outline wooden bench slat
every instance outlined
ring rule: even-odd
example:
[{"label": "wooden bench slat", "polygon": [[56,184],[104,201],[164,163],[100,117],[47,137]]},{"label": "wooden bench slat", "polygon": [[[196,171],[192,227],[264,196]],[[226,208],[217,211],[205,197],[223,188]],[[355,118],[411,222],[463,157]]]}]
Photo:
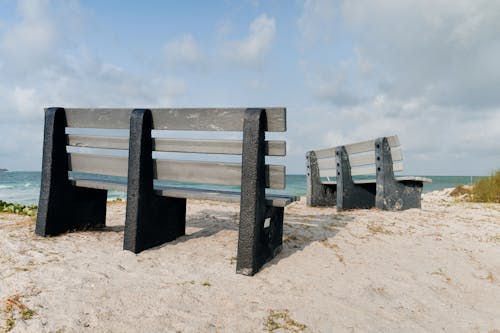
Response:
[{"label": "wooden bench slat", "polygon": [[[373,163],[373,165],[366,165],[358,167],[355,167],[351,168],[351,176],[367,175],[371,175],[376,173],[376,167]],[[329,169],[319,169],[320,177],[335,177],[337,176],[337,172],[336,168],[331,168]],[[398,162],[393,163],[393,171],[395,172],[399,172],[404,170],[403,167],[403,162],[400,161]]]},{"label": "wooden bench slat", "polygon": [[117,149],[128,150],[129,146],[129,141],[127,137],[121,137],[99,136],[87,136],[83,135],[69,134],[67,137],[68,146],[91,148]]},{"label": "wooden bench slat", "polygon": [[[432,179],[418,176],[398,176],[400,177],[395,177],[393,178],[397,181],[417,181],[428,182],[432,182]],[[357,179],[353,180],[354,184],[359,184],[376,183],[376,179],[374,178],[372,179]],[[338,183],[335,181],[323,181],[320,183],[327,185],[334,185]]]},{"label": "wooden bench slat", "polygon": [[[367,153],[349,155],[349,162],[351,167],[356,167],[364,165],[375,164],[375,151]],[[326,158],[318,159],[318,165],[319,169],[327,169],[336,168],[336,160],[333,156],[333,158]],[[402,155],[401,150],[399,147],[391,151],[392,157],[394,163],[402,161]]]},{"label": "wooden bench slat", "polygon": [[[242,131],[244,118],[245,108],[184,108],[182,109],[168,108],[162,109],[151,109],[153,117],[153,128],[157,130],[185,130],[218,131]],[[272,132],[282,132],[286,131],[286,108],[265,108],[267,120],[267,131]]]},{"label": "wooden bench slat", "polygon": [[104,155],[85,154],[75,153],[68,153],[69,171],[86,173],[90,173],[124,177],[128,176],[128,157],[119,157]]},{"label": "wooden bench slat", "polygon": [[[242,155],[242,140],[210,140],[188,139],[173,139],[153,138],[153,150],[157,151],[168,152],[196,153],[211,154],[219,154]],[[94,148],[121,149],[128,150],[128,137],[92,136],[70,134],[68,136],[68,145],[77,147]],[[266,141],[266,156],[286,156],[286,141],[281,141]]]},{"label": "wooden bench slat", "polygon": [[[173,160],[155,160],[154,167],[155,179],[174,181],[197,183],[204,183],[226,185],[241,185],[241,164],[233,163],[202,162]],[[274,189],[285,189],[285,167],[281,165],[266,165],[266,187]]]},{"label": "wooden bench slat", "polygon": [[[155,186],[156,194],[164,196],[191,199],[208,200],[212,200],[230,202],[240,202],[241,197],[240,192],[235,191],[217,190],[180,187]],[[127,180],[104,180],[98,179],[73,177],[71,180],[74,186],[108,190],[113,190],[126,192],[127,188]],[[277,207],[285,207],[292,202],[300,200],[300,196],[273,194],[266,194],[266,205]]]},{"label": "wooden bench slat", "polygon": [[78,108],[66,108],[65,111],[67,123],[67,127],[82,128],[94,128],[117,129],[128,129],[130,125],[130,114],[133,109],[117,108],[114,109],[110,108],[90,108],[86,109]]},{"label": "wooden bench slat", "polygon": [[[153,119],[153,128],[157,130],[182,130],[205,131],[242,131],[245,108],[151,108]],[[129,128],[129,118],[130,114],[133,109],[117,109],[105,108],[93,109],[67,108],[66,112],[67,126],[81,128],[107,128],[111,129],[124,128]],[[282,132],[286,131],[286,108],[276,107],[274,108],[266,108],[267,124],[267,131],[272,132]]]},{"label": "wooden bench slat", "polygon": [[[346,145],[345,146],[346,150],[349,155],[354,154],[373,151],[375,150],[375,140],[368,140],[362,142]],[[335,147],[332,148],[323,149],[319,150],[315,150],[316,157],[319,159],[322,158],[335,157],[335,152],[336,150]],[[391,150],[396,147],[400,147],[400,143],[398,138],[395,134],[395,136],[388,137],[388,141],[391,148]]]},{"label": "wooden bench slat", "polygon": [[[242,140],[209,140],[187,139],[158,139],[154,139],[155,146],[154,151],[174,152],[193,153],[216,154],[221,154],[242,155]],[[266,141],[266,156],[286,156],[286,141]]]}]

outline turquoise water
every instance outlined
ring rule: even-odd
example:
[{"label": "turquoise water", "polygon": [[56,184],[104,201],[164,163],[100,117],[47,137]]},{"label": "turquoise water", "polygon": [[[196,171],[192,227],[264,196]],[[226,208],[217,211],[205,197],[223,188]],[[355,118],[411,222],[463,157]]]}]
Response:
[{"label": "turquoise water", "polygon": [[[0,200],[9,202],[27,204],[37,204],[39,195],[41,172],[0,172]],[[480,177],[474,176],[424,176],[432,179],[433,183],[424,183],[424,192],[427,192],[452,187],[461,184],[467,185],[473,183]],[[288,175],[286,179],[287,188],[286,191],[292,194],[306,196],[306,179],[305,175]],[[231,189],[238,190],[238,187],[230,187],[206,185],[197,185],[195,186],[204,188]],[[109,200],[119,197],[125,197],[123,192],[110,191],[108,195]],[[160,183],[176,186],[182,185],[166,182]],[[195,184],[189,184],[192,186]]]}]

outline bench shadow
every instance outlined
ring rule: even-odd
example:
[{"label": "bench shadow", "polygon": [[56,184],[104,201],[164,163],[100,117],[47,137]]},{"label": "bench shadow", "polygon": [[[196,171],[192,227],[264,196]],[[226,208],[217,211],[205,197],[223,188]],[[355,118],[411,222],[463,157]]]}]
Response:
[{"label": "bench shadow", "polygon": [[[318,209],[318,213],[306,215],[290,213],[285,212],[283,236],[283,247],[280,253],[264,266],[277,264],[280,260],[288,257],[299,251],[303,250],[311,244],[317,242],[321,242],[326,248],[335,249],[335,245],[332,238],[354,218],[350,216],[336,213],[335,208],[329,209]],[[234,237],[238,237],[238,230],[239,214],[235,213],[228,214],[227,211],[214,209],[206,209],[199,213],[188,217],[187,221],[187,226],[201,229],[181,237],[173,241],[156,246],[155,248],[161,248],[170,244],[175,244],[187,242],[193,239],[208,237],[212,236],[224,230],[231,230],[236,231]],[[236,247],[234,254],[236,257]]]}]

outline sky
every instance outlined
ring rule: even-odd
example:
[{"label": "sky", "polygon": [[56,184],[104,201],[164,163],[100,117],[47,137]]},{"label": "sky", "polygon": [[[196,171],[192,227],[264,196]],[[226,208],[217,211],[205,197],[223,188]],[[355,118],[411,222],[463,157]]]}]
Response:
[{"label": "sky", "polygon": [[0,167],[12,170],[40,170],[43,135],[43,108],[51,106],[76,107],[246,107],[283,106],[287,108],[287,174],[305,174],[305,153],[309,150],[325,148],[397,134],[402,145],[406,175],[488,175],[500,167],[500,0],[368,0],[346,1],[309,0],[113,1],[91,0],[0,0]]}]

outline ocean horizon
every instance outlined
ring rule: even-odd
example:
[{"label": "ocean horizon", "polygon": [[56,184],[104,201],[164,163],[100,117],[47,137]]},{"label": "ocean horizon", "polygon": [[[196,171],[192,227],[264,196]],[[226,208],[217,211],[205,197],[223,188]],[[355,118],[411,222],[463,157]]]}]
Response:
[{"label": "ocean horizon", "polygon": [[[7,202],[23,204],[38,204],[40,188],[41,176],[41,171],[4,171],[0,173],[0,200]],[[465,185],[471,185],[479,178],[485,177],[483,176],[436,176],[422,175],[433,180],[431,183],[424,183],[423,193],[439,190],[446,188],[455,187],[460,184]],[[286,176],[286,192],[296,195],[306,196],[306,175],[295,174]],[[159,182],[159,183],[172,186],[178,186],[187,185],[201,188],[239,190],[238,186],[222,186],[198,184],[175,183],[169,182]],[[108,191],[108,199],[125,198],[125,193],[116,191]]]}]

